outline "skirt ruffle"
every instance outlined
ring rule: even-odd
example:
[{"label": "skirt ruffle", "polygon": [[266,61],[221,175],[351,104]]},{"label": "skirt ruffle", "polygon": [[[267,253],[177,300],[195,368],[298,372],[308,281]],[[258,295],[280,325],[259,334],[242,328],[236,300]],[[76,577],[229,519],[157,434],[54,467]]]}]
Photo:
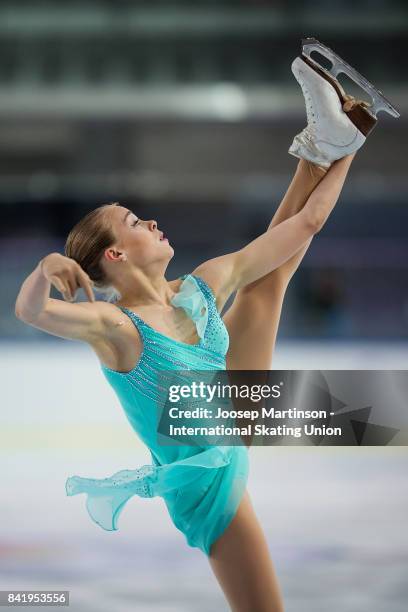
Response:
[{"label": "skirt ruffle", "polygon": [[167,464],[159,465],[144,465],[134,470],[121,470],[106,478],[100,479],[86,478],[78,476],[71,476],[66,481],[66,494],[70,496],[83,493],[87,493],[86,507],[91,519],[104,529],[110,531],[118,529],[118,519],[127,501],[134,495],[146,498],[157,496],[165,496],[183,488],[191,485],[208,470],[214,470],[214,478],[217,470],[230,464],[233,454],[238,447],[226,447],[214,446],[184,459]]}]

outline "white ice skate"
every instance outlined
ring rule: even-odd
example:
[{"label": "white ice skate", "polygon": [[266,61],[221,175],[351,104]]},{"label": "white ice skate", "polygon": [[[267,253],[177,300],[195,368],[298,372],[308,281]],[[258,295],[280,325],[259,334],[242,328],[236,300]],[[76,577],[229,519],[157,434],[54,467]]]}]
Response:
[{"label": "white ice skate", "polygon": [[[379,90],[326,46],[313,38],[302,39],[302,55],[294,60],[291,67],[293,73],[300,85],[305,99],[308,125],[295,138],[289,150],[290,155],[308,160],[327,169],[334,161],[357,151],[364,143],[367,136],[377,123],[377,112],[382,110],[396,117],[400,116],[398,112]],[[372,104],[356,99],[346,94],[336,77],[341,72],[345,73],[371,96]],[[315,50],[332,62],[330,71],[324,68],[309,56]]]}]

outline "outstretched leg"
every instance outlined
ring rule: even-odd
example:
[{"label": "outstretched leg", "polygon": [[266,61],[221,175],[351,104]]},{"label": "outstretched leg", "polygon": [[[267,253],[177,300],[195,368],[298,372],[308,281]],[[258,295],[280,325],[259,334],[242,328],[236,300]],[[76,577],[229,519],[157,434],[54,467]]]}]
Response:
[{"label": "outstretched leg", "polygon": [[[310,239],[294,256],[277,269],[238,291],[231,307],[224,316],[224,322],[229,332],[230,344],[227,356],[227,369],[258,370],[270,369],[284,297],[288,283],[303,257],[311,241]],[[355,153],[334,162],[325,175],[314,178],[310,176],[310,166],[301,159],[294,178],[284,199],[272,221],[270,227],[286,218],[289,210],[293,210],[292,214],[300,210],[312,193],[319,197],[336,201],[340,193]],[[286,200],[288,206],[282,207]],[[310,186],[315,185],[314,189]]]},{"label": "outstretched leg", "polygon": [[[272,356],[278,328],[284,296],[289,282],[304,256],[312,239],[280,267],[254,282],[238,291],[232,305],[224,316],[224,322],[227,327],[230,338],[230,345],[227,357],[227,369],[270,369]],[[302,159],[298,163],[295,174],[287,191],[280,205],[274,215],[268,229],[291,217],[302,209],[310,195],[329,171]]]}]

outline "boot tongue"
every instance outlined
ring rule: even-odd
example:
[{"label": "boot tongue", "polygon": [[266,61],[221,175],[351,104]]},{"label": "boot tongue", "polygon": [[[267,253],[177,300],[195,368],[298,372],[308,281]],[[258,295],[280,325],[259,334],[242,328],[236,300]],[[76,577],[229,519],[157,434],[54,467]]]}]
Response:
[{"label": "boot tongue", "polygon": [[296,135],[292,144],[289,149],[289,153],[312,162],[324,168],[329,168],[331,164],[316,142],[316,134],[312,126],[306,126],[300,133]]}]

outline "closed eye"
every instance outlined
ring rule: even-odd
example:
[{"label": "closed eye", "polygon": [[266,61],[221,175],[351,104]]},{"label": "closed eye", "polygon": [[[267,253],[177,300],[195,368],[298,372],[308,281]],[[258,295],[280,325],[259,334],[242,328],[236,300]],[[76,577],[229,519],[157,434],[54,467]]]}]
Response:
[{"label": "closed eye", "polygon": [[139,223],[140,219],[138,219],[132,223],[132,227],[133,227]]}]

